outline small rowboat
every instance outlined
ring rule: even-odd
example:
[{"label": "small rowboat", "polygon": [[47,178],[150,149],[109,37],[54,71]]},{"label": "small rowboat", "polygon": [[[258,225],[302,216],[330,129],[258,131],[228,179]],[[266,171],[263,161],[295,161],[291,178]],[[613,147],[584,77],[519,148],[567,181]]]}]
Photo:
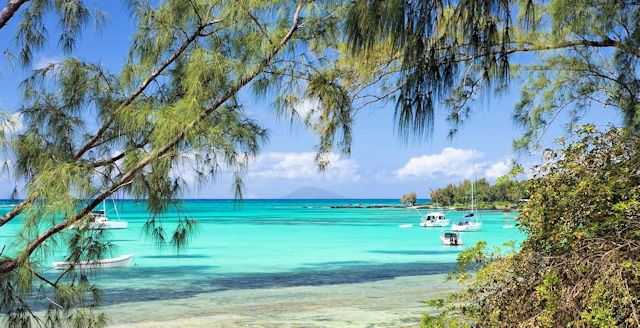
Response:
[{"label": "small rowboat", "polygon": [[459,232],[451,231],[445,231],[440,237],[442,244],[446,246],[459,246],[463,245],[463,241],[461,236]]},{"label": "small rowboat", "polygon": [[67,269],[73,266],[74,268],[83,269],[108,268],[120,267],[124,267],[129,266],[133,259],[133,255],[130,254],[108,259],[88,261],[81,261],[76,263],[70,262],[53,262],[53,269]]}]

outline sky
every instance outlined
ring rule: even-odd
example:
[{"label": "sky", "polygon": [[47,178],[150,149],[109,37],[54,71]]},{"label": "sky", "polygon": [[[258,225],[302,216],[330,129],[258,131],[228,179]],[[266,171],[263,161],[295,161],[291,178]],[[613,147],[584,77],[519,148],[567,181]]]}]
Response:
[{"label": "sky", "polygon": [[[447,138],[449,125],[446,121],[446,111],[443,107],[436,110],[435,127],[431,137],[406,141],[396,134],[393,118],[394,104],[370,107],[358,112],[354,123],[352,152],[349,157],[336,152],[331,155],[330,165],[325,172],[319,172],[314,161],[317,138],[299,122],[293,122],[277,117],[270,99],[256,99],[244,91],[241,97],[247,114],[268,130],[269,138],[258,157],[253,160],[244,180],[244,198],[280,198],[300,188],[309,187],[320,188],[348,198],[398,198],[405,192],[416,191],[419,198],[426,198],[430,190],[468,178],[485,178],[492,180],[509,171],[509,164],[514,158],[529,168],[540,161],[540,153],[514,153],[511,142],[523,132],[512,122],[512,110],[519,97],[520,81],[514,81],[510,89],[502,95],[486,95],[471,105],[474,112],[454,139]],[[97,31],[93,26],[87,30],[72,55],[96,63],[117,72],[125,60],[134,29],[128,14],[118,1],[101,2],[89,1],[90,6],[99,6],[106,14],[106,24]],[[23,68],[5,56],[0,58],[0,111],[12,113],[20,109],[21,99],[19,85],[32,67]],[[193,183],[184,193],[183,198],[232,198],[233,192],[230,177],[224,173],[217,180],[202,184]],[[33,68],[64,59],[65,55],[56,45],[55,22],[50,22],[49,44],[34,55]],[[0,43],[3,52],[16,52],[15,27],[18,20],[14,19],[8,26],[0,30]],[[595,108],[585,119],[603,126],[610,123],[619,124],[620,118],[613,112]],[[0,173],[0,198],[8,198],[15,184],[14,178],[5,173]],[[547,133],[544,143],[551,145],[554,138],[562,135],[562,126],[557,126]],[[189,182],[193,174],[187,165],[178,170]]]}]

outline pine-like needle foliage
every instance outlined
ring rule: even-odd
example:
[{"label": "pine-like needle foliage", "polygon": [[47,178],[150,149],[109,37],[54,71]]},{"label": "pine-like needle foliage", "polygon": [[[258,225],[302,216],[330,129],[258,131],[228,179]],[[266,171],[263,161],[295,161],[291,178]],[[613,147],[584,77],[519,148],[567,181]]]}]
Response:
[{"label": "pine-like needle foliage", "polygon": [[513,143],[516,148],[536,147],[548,126],[563,120],[569,123],[569,131],[589,108],[609,107],[619,110],[624,118],[625,125],[637,133],[640,121],[638,81],[639,40],[638,23],[640,6],[637,2],[619,1],[579,1],[565,0],[543,1],[475,0],[471,1],[415,0],[354,0],[346,13],[345,30],[350,52],[362,58],[375,56],[381,45],[390,45],[398,52],[381,71],[388,83],[377,89],[377,100],[394,100],[396,104],[396,119],[401,136],[421,135],[432,130],[435,108],[447,109],[451,135],[455,134],[481,96],[500,94],[507,90],[514,78],[524,77],[527,81],[521,92],[521,100],[514,110],[514,119],[525,131],[522,137]]}]

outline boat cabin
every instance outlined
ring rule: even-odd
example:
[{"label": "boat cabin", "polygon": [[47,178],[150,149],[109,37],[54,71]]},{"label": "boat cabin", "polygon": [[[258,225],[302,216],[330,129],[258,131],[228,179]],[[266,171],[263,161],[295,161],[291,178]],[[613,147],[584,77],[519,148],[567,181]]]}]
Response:
[{"label": "boat cabin", "polygon": [[432,212],[434,213],[429,213],[423,217],[423,220],[428,221],[435,221],[444,220],[445,218],[444,214],[440,212]]},{"label": "boat cabin", "polygon": [[444,238],[445,239],[442,241],[446,241],[448,245],[455,246],[462,244],[460,243],[459,234],[455,232],[445,232],[443,236]]}]

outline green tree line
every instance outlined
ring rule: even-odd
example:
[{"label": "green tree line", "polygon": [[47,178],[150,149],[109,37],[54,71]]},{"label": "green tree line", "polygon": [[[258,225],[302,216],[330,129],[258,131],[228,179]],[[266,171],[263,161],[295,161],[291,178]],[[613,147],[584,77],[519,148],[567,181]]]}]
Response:
[{"label": "green tree line", "polygon": [[[475,181],[474,192],[475,201],[478,208],[493,208],[512,207],[517,205],[520,200],[528,196],[527,187],[527,181],[522,181],[516,180],[508,176],[500,176],[493,185],[488,180],[484,178]],[[431,191],[430,196],[433,203],[442,206],[469,207],[471,200],[471,180],[465,180],[457,184],[448,184],[447,186]]]}]

